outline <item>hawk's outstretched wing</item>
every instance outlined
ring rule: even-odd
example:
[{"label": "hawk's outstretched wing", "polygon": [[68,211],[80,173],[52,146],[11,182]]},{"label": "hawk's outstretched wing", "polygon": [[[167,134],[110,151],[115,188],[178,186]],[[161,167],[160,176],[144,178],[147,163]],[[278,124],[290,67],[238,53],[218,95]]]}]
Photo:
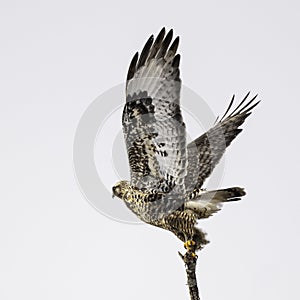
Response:
[{"label": "hawk's outstretched wing", "polygon": [[217,165],[225,151],[227,146],[229,146],[233,140],[242,130],[240,127],[244,122],[247,117],[251,114],[251,111],[260,101],[255,102],[257,95],[249,101],[247,101],[250,91],[237,107],[230,113],[229,112],[234,101],[234,95],[231,101],[228,108],[220,121],[216,120],[214,127],[207,131],[207,132],[196,139],[187,146],[188,158],[188,172],[185,183],[187,192],[192,192],[193,190],[201,188],[205,180],[212,172],[215,166]]},{"label": "hawk's outstretched wing", "polygon": [[155,40],[152,35],[145,45],[140,55],[136,53],[131,62],[128,72],[126,90],[126,102],[123,113],[122,123],[129,160],[132,185],[140,188],[153,189],[162,192],[168,192],[181,189],[181,193],[184,193],[184,179],[187,167],[186,148],[186,138],[185,125],[182,118],[179,101],[181,84],[179,70],[180,55],[176,53],[179,41],[179,36],[172,42],[173,33],[171,29],[166,36],[164,27]]}]

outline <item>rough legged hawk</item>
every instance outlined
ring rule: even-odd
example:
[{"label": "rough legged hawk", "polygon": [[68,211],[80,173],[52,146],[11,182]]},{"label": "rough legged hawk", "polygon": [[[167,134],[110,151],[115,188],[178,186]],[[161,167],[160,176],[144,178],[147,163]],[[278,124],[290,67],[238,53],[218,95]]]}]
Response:
[{"label": "rough legged hawk", "polygon": [[143,221],[173,232],[185,245],[191,251],[199,250],[208,243],[203,232],[196,225],[198,219],[207,218],[219,210],[225,202],[240,200],[245,194],[243,188],[235,187],[211,191],[202,190],[203,184],[220,160],[227,147],[242,130],[239,128],[250,114],[252,109],[260,102],[255,102],[256,96],[248,101],[249,94],[233,109],[234,96],[223,117],[215,122],[212,128],[189,144],[186,141],[186,131],[180,108],[180,94],[181,84],[179,67],[180,55],[176,53],[179,42],[179,36],[173,40],[173,30],[166,33],[164,27],[155,39],[152,35],[146,43],[140,55],[136,52],[130,64],[127,77],[126,92],[126,103],[124,107],[122,121],[129,161],[131,177],[130,181],[120,181],[113,188],[113,194],[123,200],[128,207]]}]

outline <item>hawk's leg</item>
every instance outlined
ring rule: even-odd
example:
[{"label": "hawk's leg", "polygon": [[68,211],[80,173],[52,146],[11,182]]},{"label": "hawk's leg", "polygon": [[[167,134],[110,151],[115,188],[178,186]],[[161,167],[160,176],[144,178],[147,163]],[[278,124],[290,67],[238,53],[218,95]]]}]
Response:
[{"label": "hawk's leg", "polygon": [[206,234],[199,229],[195,227],[197,221],[195,216],[193,212],[187,211],[176,211],[170,215],[164,220],[164,224],[163,228],[169,230],[175,234],[180,240],[184,242],[184,247],[191,253],[195,253],[196,250],[202,249],[204,245],[208,243],[205,237]]}]

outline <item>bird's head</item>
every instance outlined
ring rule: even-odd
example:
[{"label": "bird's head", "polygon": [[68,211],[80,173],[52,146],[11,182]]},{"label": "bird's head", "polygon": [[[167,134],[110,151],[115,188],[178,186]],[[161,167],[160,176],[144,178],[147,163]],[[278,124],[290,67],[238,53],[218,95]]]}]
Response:
[{"label": "bird's head", "polygon": [[127,181],[123,180],[118,182],[112,187],[112,192],[114,197],[115,196],[119,198],[124,200],[125,197],[124,197],[127,192],[129,191],[130,187],[130,183]]}]

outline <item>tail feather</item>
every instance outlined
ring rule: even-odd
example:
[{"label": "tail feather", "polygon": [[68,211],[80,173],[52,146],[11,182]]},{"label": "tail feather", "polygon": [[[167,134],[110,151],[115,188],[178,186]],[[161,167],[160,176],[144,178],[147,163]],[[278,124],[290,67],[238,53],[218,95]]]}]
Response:
[{"label": "tail feather", "polygon": [[230,188],[210,191],[202,191],[197,197],[192,200],[186,202],[186,208],[193,211],[197,215],[199,219],[202,218],[207,218],[221,209],[222,203],[241,200],[241,197],[246,194],[243,188],[237,187]]},{"label": "tail feather", "polygon": [[237,201],[242,199],[240,197],[244,196],[246,194],[243,188],[237,187],[231,187],[233,188],[219,189],[221,190],[205,191],[199,195],[200,196],[194,200],[199,201],[203,201],[222,202]]}]

